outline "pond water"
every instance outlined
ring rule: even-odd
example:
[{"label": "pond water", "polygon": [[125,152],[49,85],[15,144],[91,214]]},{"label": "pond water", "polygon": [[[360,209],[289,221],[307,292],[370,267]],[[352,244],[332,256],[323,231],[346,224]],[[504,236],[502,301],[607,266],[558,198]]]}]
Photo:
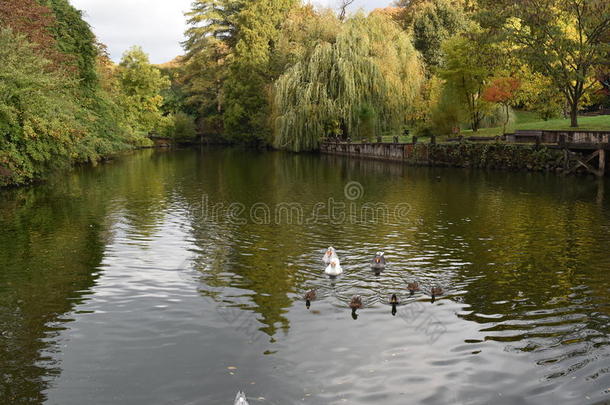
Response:
[{"label": "pond water", "polygon": [[[400,164],[325,156],[212,148],[199,150],[141,151],[94,168],[81,168],[34,187],[0,191],[0,403],[101,404],[232,404],[237,391],[244,390],[251,404],[598,404],[610,402],[610,193],[603,194],[608,184],[589,178],[566,178],[550,175],[405,167]],[[323,253],[331,245],[336,248],[345,273],[333,280],[324,274]],[[370,271],[369,260],[379,250],[386,252],[387,267],[379,276]],[[353,295],[361,295],[364,305],[353,318],[348,305]],[[315,287],[318,297],[307,310],[302,294]],[[394,315],[387,299],[394,292],[401,301]],[[411,296],[405,286],[416,279],[422,289]],[[441,286],[445,293],[431,302],[431,287]]]}]

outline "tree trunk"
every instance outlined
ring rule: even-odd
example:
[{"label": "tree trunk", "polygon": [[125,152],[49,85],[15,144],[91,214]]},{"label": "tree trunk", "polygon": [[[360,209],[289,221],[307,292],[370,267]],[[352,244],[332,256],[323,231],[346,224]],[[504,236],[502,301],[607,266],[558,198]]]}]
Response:
[{"label": "tree trunk", "polygon": [[341,136],[343,140],[347,140],[349,137],[349,132],[347,124],[344,119],[342,119],[340,124],[341,132],[342,132]]},{"label": "tree trunk", "polygon": [[506,119],[503,126],[503,135],[507,134],[506,133],[506,128],[508,124],[510,119],[509,108],[510,108],[508,104],[505,105],[506,111]]},{"label": "tree trunk", "polygon": [[473,132],[478,132],[479,129],[481,124],[481,117],[479,112],[477,111],[475,111],[473,115],[473,121],[472,125],[473,129]]},{"label": "tree trunk", "polygon": [[572,102],[570,108],[570,113],[571,127],[574,128],[578,127],[578,103],[576,102]]}]

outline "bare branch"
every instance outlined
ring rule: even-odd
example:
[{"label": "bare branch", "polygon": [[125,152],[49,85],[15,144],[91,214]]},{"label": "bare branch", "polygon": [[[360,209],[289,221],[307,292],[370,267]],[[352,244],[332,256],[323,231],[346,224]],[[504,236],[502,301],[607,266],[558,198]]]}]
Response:
[{"label": "bare branch", "polygon": [[355,2],[355,0],[340,0],[339,7],[339,20],[344,21],[346,17],[347,13],[347,9],[351,4]]}]

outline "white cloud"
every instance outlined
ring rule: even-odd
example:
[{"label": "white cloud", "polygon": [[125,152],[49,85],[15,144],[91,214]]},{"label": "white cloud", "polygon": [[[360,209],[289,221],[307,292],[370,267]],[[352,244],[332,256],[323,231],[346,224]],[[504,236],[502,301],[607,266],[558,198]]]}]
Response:
[{"label": "white cloud", "polygon": [[[70,0],[77,9],[83,10],[86,19],[92,27],[99,40],[108,46],[111,57],[114,61],[119,61],[123,52],[133,45],[140,45],[150,55],[152,63],[161,63],[166,62],[183,53],[180,42],[184,40],[184,33],[186,26],[184,12],[189,10],[192,0]],[[386,6],[392,1],[388,0],[356,0],[351,10],[362,8],[368,10]],[[333,7],[338,4],[338,0],[317,0],[313,3]]]},{"label": "white cloud", "polygon": [[86,19],[92,27],[94,32],[100,41],[108,46],[112,59],[116,61],[120,60],[122,53],[133,45],[141,45],[150,56],[153,63],[166,62],[183,53],[180,43],[184,38],[183,34],[186,28],[184,12],[189,10],[192,0],[70,0],[77,9],[83,10]]}]

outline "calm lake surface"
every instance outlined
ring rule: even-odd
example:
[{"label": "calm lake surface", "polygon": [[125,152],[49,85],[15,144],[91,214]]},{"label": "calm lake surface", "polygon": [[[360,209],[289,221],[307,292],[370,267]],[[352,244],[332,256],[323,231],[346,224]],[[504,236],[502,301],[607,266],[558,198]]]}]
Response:
[{"label": "calm lake surface", "polygon": [[[161,152],[143,151],[94,168],[82,168],[33,187],[0,192],[0,403],[101,404],[232,404],[237,390],[245,390],[251,404],[602,404],[610,401],[610,186],[590,178],[564,178],[552,175],[418,168],[393,163],[351,160],[339,157],[246,151],[238,149],[206,149]],[[325,274],[321,256],[330,245],[337,249],[345,274],[331,281]],[[384,251],[389,265],[379,276],[371,272],[368,262],[377,250]],[[347,305],[354,294],[361,295],[365,306],[354,320]],[[307,310],[302,295],[314,287],[318,297]],[[410,297],[405,283],[418,279],[422,289]],[[446,292],[432,303],[428,291],[439,284]],[[401,301],[394,316],[387,297],[396,292]]]}]

